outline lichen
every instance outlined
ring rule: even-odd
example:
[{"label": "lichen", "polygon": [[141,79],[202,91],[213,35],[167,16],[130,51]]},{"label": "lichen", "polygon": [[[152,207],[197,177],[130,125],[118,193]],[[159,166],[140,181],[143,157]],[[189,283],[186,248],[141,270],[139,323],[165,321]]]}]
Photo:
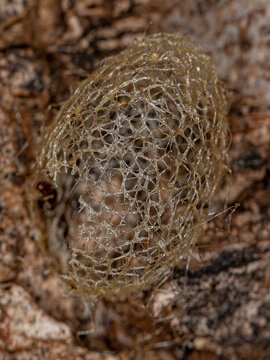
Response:
[{"label": "lichen", "polygon": [[188,255],[196,244],[200,231],[200,225],[206,218],[207,212],[225,169],[227,126],[227,105],[225,95],[210,58],[186,37],[174,34],[156,34],[134,44],[123,52],[104,61],[100,68],[79,84],[75,92],[63,106],[56,118],[43,131],[33,174],[32,213],[45,224],[45,239],[48,252],[59,259],[62,274],[74,291],[88,295],[95,299],[101,296],[126,293],[147,288],[161,281],[179,261]]}]

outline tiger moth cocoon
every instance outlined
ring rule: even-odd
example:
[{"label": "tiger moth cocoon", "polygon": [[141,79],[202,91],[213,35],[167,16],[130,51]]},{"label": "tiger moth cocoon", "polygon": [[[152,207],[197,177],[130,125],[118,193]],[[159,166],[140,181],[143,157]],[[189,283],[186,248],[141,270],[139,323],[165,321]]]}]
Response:
[{"label": "tiger moth cocoon", "polygon": [[61,272],[74,290],[94,298],[107,295],[127,293],[148,288],[162,280],[167,273],[194,248],[200,232],[199,224],[206,220],[207,212],[226,166],[227,104],[224,91],[210,58],[188,38],[175,34],[156,34],[134,44],[119,54],[105,60],[98,69],[78,85],[76,91],[64,105],[54,120],[43,131],[33,175],[34,193],[32,203],[45,223],[47,251],[58,258],[61,265]]}]

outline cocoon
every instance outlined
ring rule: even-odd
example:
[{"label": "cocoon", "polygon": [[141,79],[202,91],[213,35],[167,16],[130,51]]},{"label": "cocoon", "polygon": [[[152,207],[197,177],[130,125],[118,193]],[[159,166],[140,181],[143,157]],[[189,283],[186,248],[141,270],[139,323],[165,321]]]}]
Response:
[{"label": "cocoon", "polygon": [[117,55],[106,59],[97,70],[78,85],[76,91],[64,105],[54,120],[43,131],[34,169],[32,205],[34,216],[43,222],[45,230],[45,244],[49,253],[59,259],[60,272],[75,291],[88,295],[95,299],[101,296],[126,293],[144,289],[162,280],[181,259],[188,255],[196,243],[200,230],[200,225],[207,217],[207,208],[211,202],[225,168],[226,156],[227,118],[227,104],[224,91],[217,77],[216,71],[210,59],[194,43],[184,36],[173,34],[156,34],[134,44],[129,48]]}]

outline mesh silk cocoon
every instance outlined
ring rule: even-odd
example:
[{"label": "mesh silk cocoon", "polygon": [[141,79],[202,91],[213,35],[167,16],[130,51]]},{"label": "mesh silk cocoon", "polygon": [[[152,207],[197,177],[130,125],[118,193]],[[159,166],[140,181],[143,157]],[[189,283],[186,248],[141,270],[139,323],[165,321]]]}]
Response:
[{"label": "mesh silk cocoon", "polygon": [[[96,298],[100,296],[123,293],[143,289],[159,282],[195,246],[201,223],[206,219],[207,211],[225,168],[227,127],[227,105],[224,93],[211,60],[192,42],[184,36],[167,34],[156,34],[134,44],[123,52],[104,61],[100,68],[79,84],[75,92],[63,106],[56,118],[43,131],[34,172],[34,183],[43,184],[43,191],[35,190],[34,203],[45,225],[48,252],[60,259],[62,273],[73,289]],[[46,194],[44,186],[49,189]]]}]

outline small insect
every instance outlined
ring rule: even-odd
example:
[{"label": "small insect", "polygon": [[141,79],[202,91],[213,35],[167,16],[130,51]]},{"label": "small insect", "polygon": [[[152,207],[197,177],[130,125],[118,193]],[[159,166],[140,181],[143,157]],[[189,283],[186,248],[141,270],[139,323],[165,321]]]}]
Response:
[{"label": "small insect", "polygon": [[46,201],[51,205],[51,207],[55,205],[56,200],[57,196],[57,193],[53,186],[49,183],[45,181],[41,181],[36,184],[36,189],[42,194],[42,198],[40,199],[39,200],[43,202]]},{"label": "small insect", "polygon": [[[100,68],[78,85],[74,94],[64,105],[54,120],[43,131],[33,174],[34,193],[32,203],[38,209],[34,213],[41,223],[45,221],[47,248],[51,255],[59,259],[59,272],[73,291],[90,296],[94,300],[103,296],[126,294],[148,288],[162,281],[181,260],[189,256],[196,243],[201,230],[200,224],[206,219],[208,206],[212,201],[226,167],[227,147],[227,104],[224,90],[217,77],[216,71],[209,57],[186,37],[175,34],[157,34],[134,44],[123,52],[104,61]],[[50,206],[37,206],[40,200],[47,202]]]}]

